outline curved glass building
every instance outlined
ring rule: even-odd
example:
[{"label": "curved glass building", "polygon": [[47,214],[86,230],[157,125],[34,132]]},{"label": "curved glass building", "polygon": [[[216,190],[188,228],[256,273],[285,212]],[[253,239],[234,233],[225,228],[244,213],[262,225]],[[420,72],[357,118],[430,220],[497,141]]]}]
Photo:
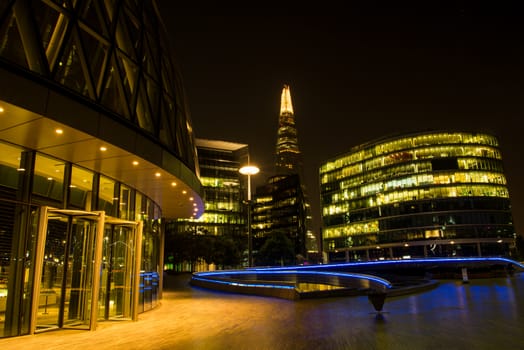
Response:
[{"label": "curved glass building", "polygon": [[355,147],[347,153],[326,162],[320,167],[321,199],[324,250],[332,261],[345,261],[438,256],[469,256],[510,255],[514,247],[515,234],[512,219],[510,200],[501,155],[497,138],[489,134],[461,132],[426,132],[383,139]]},{"label": "curved glass building", "polygon": [[137,314],[155,307],[161,295],[164,238],[163,225],[164,218],[195,218],[202,214],[203,206],[194,138],[181,80],[174,63],[155,1],[127,1],[11,0],[0,3],[0,336],[13,336],[60,328],[95,329],[97,322],[108,320],[137,319]]}]

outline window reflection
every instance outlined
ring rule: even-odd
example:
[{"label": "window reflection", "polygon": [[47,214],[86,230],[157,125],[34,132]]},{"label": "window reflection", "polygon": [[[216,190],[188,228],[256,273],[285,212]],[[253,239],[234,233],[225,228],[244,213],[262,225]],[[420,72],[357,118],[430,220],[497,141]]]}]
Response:
[{"label": "window reflection", "polygon": [[90,211],[91,209],[91,199],[93,183],[93,179],[94,173],[86,169],[81,168],[77,166],[73,166],[71,174],[70,193],[70,205],[73,207]]},{"label": "window reflection", "polygon": [[4,186],[16,190],[18,187],[18,183],[20,167],[21,155],[23,149],[4,143],[0,143],[0,154],[2,154],[2,157],[0,157],[0,186]]},{"label": "window reflection", "polygon": [[58,201],[62,201],[63,197],[63,188],[64,178],[65,162],[44,155],[40,153],[36,155],[35,164],[35,170],[33,184],[33,193],[39,195]]}]

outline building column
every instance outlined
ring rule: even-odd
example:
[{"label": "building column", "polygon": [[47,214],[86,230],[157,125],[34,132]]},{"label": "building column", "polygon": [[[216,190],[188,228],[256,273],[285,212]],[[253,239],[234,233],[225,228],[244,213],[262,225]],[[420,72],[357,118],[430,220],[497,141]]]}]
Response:
[{"label": "building column", "polygon": [[481,256],[482,256],[481,246],[480,241],[477,241],[477,250],[479,258]]}]

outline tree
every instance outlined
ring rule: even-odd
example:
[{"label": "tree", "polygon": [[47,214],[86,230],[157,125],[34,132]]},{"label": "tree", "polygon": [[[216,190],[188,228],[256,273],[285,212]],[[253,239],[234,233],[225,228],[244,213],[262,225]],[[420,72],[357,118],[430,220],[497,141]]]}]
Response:
[{"label": "tree", "polygon": [[231,237],[225,235],[221,236],[213,236],[213,245],[211,253],[209,257],[209,262],[215,263],[217,265],[224,268],[231,268],[236,267],[240,265],[242,260],[242,251],[238,243]]},{"label": "tree", "polygon": [[256,258],[256,265],[293,265],[295,256],[293,242],[288,238],[284,232],[278,231],[273,231],[257,253]]},{"label": "tree", "polygon": [[212,249],[210,248],[212,244],[210,237],[207,235],[196,234],[189,231],[181,233],[173,234],[166,238],[166,256],[172,264],[177,264],[186,262],[190,262],[193,267],[197,261],[203,259],[208,261],[211,255]]}]

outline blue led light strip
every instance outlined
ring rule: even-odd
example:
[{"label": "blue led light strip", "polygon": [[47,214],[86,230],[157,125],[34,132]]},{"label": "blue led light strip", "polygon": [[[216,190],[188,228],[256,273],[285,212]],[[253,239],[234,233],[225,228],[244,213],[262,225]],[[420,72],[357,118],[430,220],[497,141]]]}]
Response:
[{"label": "blue led light strip", "polygon": [[[488,262],[493,263],[514,265],[524,270],[524,265],[520,263],[510,259],[499,257],[470,257],[466,258],[435,258],[392,260],[319,265],[283,267],[253,268],[242,270],[231,270],[211,271],[194,273],[192,279],[196,281],[239,287],[264,288],[295,289],[295,286],[288,283],[300,283],[297,277],[318,277],[318,283],[327,282],[322,277],[328,278],[333,277],[341,278],[341,282],[351,280],[354,282],[370,282],[375,284],[375,288],[378,287],[388,289],[392,288],[392,284],[387,280],[373,275],[349,272],[331,271],[321,271],[339,268],[366,267],[390,265],[443,264],[453,263],[460,264],[484,263]],[[294,280],[283,280],[281,285],[272,281],[262,279],[256,282],[252,280],[243,282],[237,279],[250,275],[260,277],[268,276],[295,277]]]},{"label": "blue led light strip", "polygon": [[304,266],[282,267],[258,268],[251,268],[247,271],[283,270],[282,271],[297,269],[304,270],[313,270],[330,269],[336,267],[351,267],[368,266],[383,265],[406,264],[406,265],[413,264],[444,263],[453,263],[462,262],[466,263],[485,262],[495,262],[511,264],[523,269],[524,269],[524,265],[514,260],[501,257],[464,257],[462,258],[429,258],[393,260],[386,260],[366,262],[359,262],[343,263],[319,265],[308,265]]},{"label": "blue led light strip", "polygon": [[195,280],[209,283],[213,283],[233,286],[244,287],[268,288],[289,289],[295,289],[295,287],[294,286],[284,285],[270,284],[266,284],[244,283],[236,281],[234,282],[225,280],[213,279],[204,278],[197,276],[193,276],[192,279]]}]

